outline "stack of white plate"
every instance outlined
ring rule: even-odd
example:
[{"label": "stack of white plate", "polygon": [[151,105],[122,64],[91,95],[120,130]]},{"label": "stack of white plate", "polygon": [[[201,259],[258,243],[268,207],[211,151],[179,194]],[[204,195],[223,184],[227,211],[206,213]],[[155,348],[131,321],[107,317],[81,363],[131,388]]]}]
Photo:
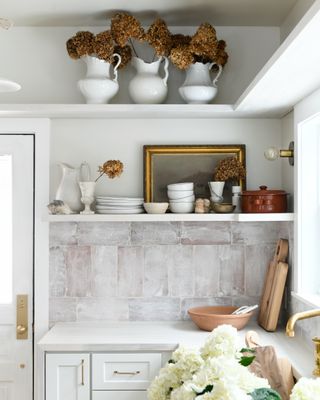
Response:
[{"label": "stack of white plate", "polygon": [[134,198],[116,197],[96,196],[96,210],[97,214],[139,214],[144,212],[143,204],[144,200],[143,198]]},{"label": "stack of white plate", "polygon": [[169,200],[170,208],[171,212],[176,213],[190,213],[194,211],[195,196],[194,193],[194,183],[181,183],[171,184],[167,186],[168,192],[167,192]]}]

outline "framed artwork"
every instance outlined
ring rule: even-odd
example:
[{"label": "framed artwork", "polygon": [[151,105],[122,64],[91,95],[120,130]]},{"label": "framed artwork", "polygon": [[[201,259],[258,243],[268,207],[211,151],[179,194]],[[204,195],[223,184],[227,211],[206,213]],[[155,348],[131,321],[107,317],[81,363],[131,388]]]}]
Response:
[{"label": "framed artwork", "polygon": [[[167,185],[172,183],[189,182],[193,182],[196,197],[210,198],[208,182],[213,180],[214,169],[219,161],[228,157],[235,157],[245,166],[245,145],[241,144],[239,145],[145,145],[143,149],[144,157],[144,197],[146,202],[161,202],[168,201],[167,194]],[[232,185],[240,185],[244,191],[246,187],[246,178],[235,181],[227,181],[224,190],[224,201],[231,202],[232,195],[231,190]]]}]

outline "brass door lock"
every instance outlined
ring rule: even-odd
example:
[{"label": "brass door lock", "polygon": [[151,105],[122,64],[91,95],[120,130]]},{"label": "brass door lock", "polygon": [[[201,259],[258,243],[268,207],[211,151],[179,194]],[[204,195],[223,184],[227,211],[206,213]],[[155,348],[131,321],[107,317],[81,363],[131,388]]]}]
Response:
[{"label": "brass door lock", "polygon": [[17,295],[16,312],[16,339],[19,340],[27,340],[28,338],[28,295]]}]

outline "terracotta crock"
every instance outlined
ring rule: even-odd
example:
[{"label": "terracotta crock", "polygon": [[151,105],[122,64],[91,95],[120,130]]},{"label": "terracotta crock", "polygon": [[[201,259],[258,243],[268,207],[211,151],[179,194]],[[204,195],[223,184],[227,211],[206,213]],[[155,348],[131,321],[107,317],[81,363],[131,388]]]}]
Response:
[{"label": "terracotta crock", "polygon": [[259,186],[260,190],[243,191],[241,197],[242,201],[242,213],[282,213],[287,211],[287,197],[288,193],[283,190],[268,190],[266,186]]}]

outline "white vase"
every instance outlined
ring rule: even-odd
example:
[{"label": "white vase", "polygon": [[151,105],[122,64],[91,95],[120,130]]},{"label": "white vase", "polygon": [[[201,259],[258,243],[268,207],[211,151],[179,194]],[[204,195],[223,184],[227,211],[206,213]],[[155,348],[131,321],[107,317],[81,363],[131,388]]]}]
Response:
[{"label": "white vase", "polygon": [[[195,63],[190,65],[190,66],[186,71],[186,78],[183,84],[179,89],[179,92],[181,96],[187,103],[192,104],[205,104],[211,101],[217,94],[218,90],[217,86],[217,82],[222,72],[222,68],[221,66],[214,63],[207,63],[205,64],[198,62]],[[211,81],[210,72],[213,65],[217,65],[218,67],[218,72],[215,78]]]},{"label": "white vase", "polygon": [[115,96],[119,89],[117,70],[121,62],[121,56],[115,53],[112,57],[117,57],[118,61],[113,70],[114,77],[112,80],[110,71],[112,67],[110,63],[93,56],[85,56],[80,58],[86,63],[87,69],[86,77],[78,81],[78,87],[85,98],[87,104],[103,104],[107,103]]},{"label": "white vase", "polygon": [[81,193],[81,202],[85,205],[85,209],[84,210],[80,212],[80,214],[87,215],[89,215],[94,214],[94,210],[93,212],[90,207],[94,200],[94,194],[95,190],[96,182],[92,181],[90,182],[79,182],[79,185]]},{"label": "white vase", "polygon": [[[133,57],[131,61],[132,64],[136,70],[136,74],[129,84],[129,95],[134,102],[138,104],[161,104],[166,98],[168,90],[167,86],[167,82],[169,74],[168,70],[169,60],[165,57],[160,57],[157,61],[150,63],[146,63],[141,58]],[[162,60],[164,60],[164,67],[165,75],[162,79],[159,74],[160,65]]]},{"label": "white vase", "polygon": [[82,174],[81,178],[86,177],[86,180],[90,174],[90,170],[88,164],[84,161],[79,168],[75,168],[68,164],[64,163],[60,163],[59,165],[62,171],[62,175],[61,180],[56,193],[55,200],[61,200],[70,207],[73,212],[79,212],[83,209],[83,205],[81,202],[81,192],[79,186],[80,175]]},{"label": "white vase", "polygon": [[224,181],[214,181],[212,182],[208,182],[209,187],[211,196],[211,201],[215,203],[221,203],[223,200],[223,191],[225,183]]}]

